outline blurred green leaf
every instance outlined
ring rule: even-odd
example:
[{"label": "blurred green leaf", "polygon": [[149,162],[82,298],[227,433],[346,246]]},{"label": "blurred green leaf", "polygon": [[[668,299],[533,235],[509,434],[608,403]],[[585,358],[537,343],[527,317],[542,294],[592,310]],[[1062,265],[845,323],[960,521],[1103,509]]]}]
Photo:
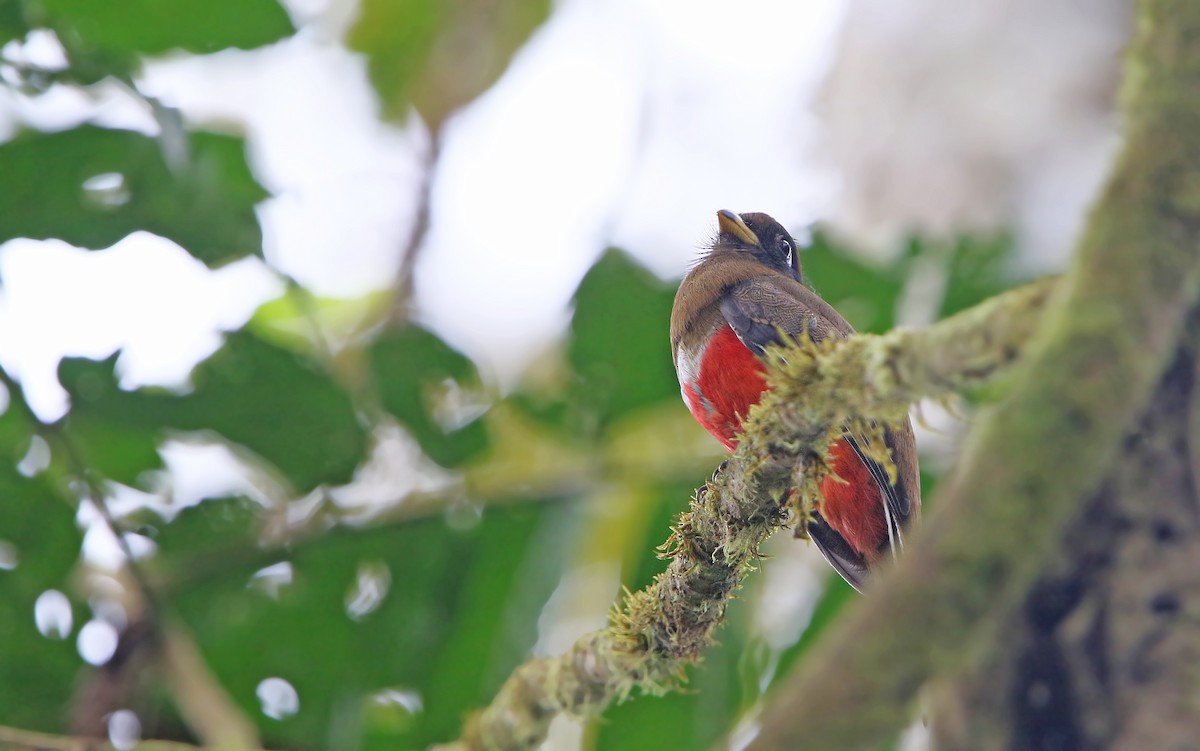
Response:
[{"label": "blurred green leaf", "polygon": [[170,597],[177,591],[185,591],[197,583],[221,577],[248,567],[260,568],[278,560],[282,554],[264,549],[259,543],[265,518],[263,505],[244,498],[213,498],[182,510],[175,518],[165,523],[157,519],[148,523],[156,530],[150,535],[156,544],[157,554],[142,566],[163,582],[162,590]]},{"label": "blurred green leaf", "polygon": [[1014,247],[1010,237],[1003,235],[995,237],[964,237],[957,240],[948,254],[946,289],[939,315],[944,318],[973,306],[1013,286],[1016,280],[1011,267]]},{"label": "blurred green leaf", "polygon": [[0,48],[10,40],[24,38],[29,30],[25,17],[22,2],[10,2],[0,3]]},{"label": "blurred green leaf", "polygon": [[[46,474],[28,479],[17,472],[8,449],[0,460],[0,544],[4,560],[13,555],[15,565],[0,565],[0,677],[0,723],[49,732],[61,732],[76,674],[83,665],[71,635],[61,639],[42,636],[35,623],[34,604],[44,591],[55,589],[69,596],[72,591],[68,577],[79,556],[82,536],[74,521],[75,512]],[[77,628],[85,610],[73,602],[73,621]],[[14,414],[11,408],[0,420],[11,423]]]},{"label": "blurred green leaf", "polygon": [[[477,373],[472,362],[432,333],[415,325],[387,332],[369,347],[370,367],[384,408],[398,419],[414,436],[428,456],[443,466],[454,467],[479,454],[489,445],[487,433],[479,414],[454,414],[466,405],[454,405],[455,394],[468,394],[479,389]],[[443,414],[443,420],[436,419],[438,412]]]},{"label": "blurred green leaf", "polygon": [[294,27],[282,6],[274,0],[126,0],[97,2],[93,0],[25,0],[26,5],[45,18],[69,46],[99,51],[124,58],[132,58],[137,55],[158,55],[177,49],[198,53],[209,53],[231,47],[247,49],[265,45],[292,34]]},{"label": "blurred green leaf", "polygon": [[364,0],[356,25],[349,34],[349,47],[367,54],[369,74],[384,103],[385,113],[393,119],[403,119],[414,106],[434,131],[453,110],[474,99],[498,79],[515,51],[549,14],[550,0],[461,0],[451,3],[434,0]]},{"label": "blurred green leaf", "polygon": [[813,235],[812,244],[802,252],[800,259],[803,269],[805,281],[846,318],[857,331],[879,333],[894,327],[897,303],[904,289],[916,248],[911,248],[908,254],[888,264],[871,263],[860,259],[834,244],[826,233],[818,232]]},{"label": "blurred green leaf", "polygon": [[395,293],[390,290],[376,290],[354,298],[333,298],[319,297],[297,287],[292,287],[289,292],[263,304],[255,312],[247,328],[267,341],[301,352],[312,352],[314,348],[314,323],[324,337],[332,341],[343,342],[357,339],[385,318],[388,310],[394,301]]},{"label": "blurred green leaf", "polygon": [[348,482],[366,450],[366,436],[347,393],[327,376],[291,352],[277,348],[241,331],[228,336],[225,345],[193,372],[194,392],[181,396],[149,388],[127,393],[119,388],[113,374],[114,359],[103,362],[75,359],[64,360],[59,369],[59,379],[71,396],[73,405],[65,427],[78,440],[88,462],[102,472],[129,471],[122,464],[104,464],[103,425],[114,432],[156,443],[167,429],[190,431],[212,430],[276,466],[298,491],[305,492],[320,484]]},{"label": "blurred green leaf", "polygon": [[740,634],[729,627],[722,629],[718,643],[706,651],[703,662],[690,670],[686,691],[670,693],[664,696],[636,696],[625,702],[609,708],[595,726],[595,751],[662,751],[666,749],[705,749],[711,747],[731,730],[738,704],[738,658],[744,645]]},{"label": "blurred green leaf", "polygon": [[[274,555],[273,561],[290,565],[290,580],[271,585],[253,575],[271,556],[229,567],[228,547],[220,538],[221,529],[242,539],[237,526],[253,523],[253,507],[238,501],[209,501],[185,512],[158,536],[159,556],[176,560],[170,566],[215,567],[223,572],[175,594],[174,601],[221,681],[261,727],[267,746],[415,748],[456,735],[464,712],[488,699],[534,641],[537,614],[555,583],[565,546],[557,530],[563,510],[547,503],[487,511],[471,529],[453,529],[440,517],[398,526],[359,530],[337,529]],[[279,676],[293,685],[301,699],[299,713],[277,721],[265,717],[255,691],[261,680]],[[416,693],[425,707],[406,721],[379,722],[390,715],[372,708],[370,696],[386,689]],[[214,545],[206,555],[196,539]]]},{"label": "blurred green leaf", "polygon": [[9,188],[0,194],[0,243],[13,237],[56,238],[87,248],[105,248],[135,230],[145,230],[176,241],[204,263],[217,264],[249,255],[261,255],[262,236],[253,207],[268,194],[253,179],[246,164],[242,139],[209,133],[192,133],[189,137],[189,151],[182,165],[169,166],[160,141],[137,133],[87,126],[59,133],[26,133],[0,146],[0,172],[10,180]]},{"label": "blurred green leaf", "polygon": [[620,415],[664,399],[679,399],[679,389],[672,365],[669,344],[669,323],[676,285],[662,282],[621,251],[609,250],[586,274],[575,294],[568,359],[578,378],[571,399],[598,426],[604,426]]},{"label": "blurred green leaf", "polygon": [[[458,737],[465,713],[488,704],[514,668],[528,656],[537,636],[538,617],[557,584],[577,534],[575,509],[561,500],[525,507],[486,510],[481,528],[471,531],[475,541],[465,578],[456,590],[460,603],[457,615],[447,629],[423,691],[425,711],[419,725],[400,745],[419,748]],[[366,748],[382,750],[396,747],[379,736]]]},{"label": "blurred green leaf", "polygon": [[819,231],[801,257],[806,281],[846,317],[858,331],[879,333],[894,327],[897,306],[908,285],[917,262],[931,262],[945,274],[944,288],[938,287],[942,296],[937,309],[938,318],[943,318],[972,306],[1012,286],[1015,280],[1010,268],[1014,248],[1010,237],[1003,235],[992,237],[962,237],[950,244],[910,239],[901,255],[887,263],[875,263],[859,259],[834,243],[827,234]]},{"label": "blurred green leaf", "polygon": [[447,4],[438,0],[364,0],[357,22],[351,30],[347,41],[349,48],[367,54],[369,75],[384,103],[386,113],[393,118],[403,118],[411,101],[413,89],[424,68],[437,37],[446,21]]},{"label": "blurred green leaf", "polygon": [[639,553],[637,560],[622,575],[622,585],[632,591],[637,591],[650,585],[658,574],[666,569],[668,563],[658,557],[658,546],[667,540],[678,515],[689,510],[691,496],[708,478],[706,473],[699,475],[692,483],[670,483],[658,488],[658,501],[643,529],[644,539],[633,545]]},{"label": "blurred green leaf", "polygon": [[[72,416],[69,422],[71,438],[84,454],[86,466],[99,472],[107,479],[132,487],[138,484],[144,472],[162,469],[164,465],[157,449],[161,436],[158,431],[150,429],[146,426],[121,423],[97,416],[85,409]],[[109,363],[116,362],[114,357]]]}]

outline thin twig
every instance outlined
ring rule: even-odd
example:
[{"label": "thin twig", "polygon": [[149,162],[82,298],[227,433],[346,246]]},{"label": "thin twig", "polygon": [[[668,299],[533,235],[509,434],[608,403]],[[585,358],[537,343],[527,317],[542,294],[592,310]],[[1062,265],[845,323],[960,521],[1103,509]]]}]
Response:
[{"label": "thin twig", "polygon": [[422,178],[417,195],[413,226],[404,249],[394,285],[394,298],[390,316],[391,325],[402,325],[410,319],[415,282],[415,270],[419,256],[425,244],[430,224],[431,203],[436,167],[440,154],[441,142],[440,131],[434,130],[429,135],[429,143],[422,161]]},{"label": "thin twig", "polygon": [[[90,738],[63,736],[35,732],[12,727],[0,726],[0,751],[118,751],[111,743],[105,742]],[[157,740],[146,740],[138,743],[131,748],[122,747],[122,751],[197,751],[197,747],[186,743]]]}]

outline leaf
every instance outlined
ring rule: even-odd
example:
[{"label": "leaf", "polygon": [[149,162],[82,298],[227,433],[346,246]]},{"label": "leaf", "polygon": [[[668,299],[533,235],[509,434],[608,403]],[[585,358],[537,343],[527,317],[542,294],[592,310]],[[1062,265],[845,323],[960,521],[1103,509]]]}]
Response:
[{"label": "leaf", "polygon": [[394,299],[394,292],[387,290],[376,290],[354,298],[329,298],[313,296],[306,290],[294,286],[289,292],[259,306],[246,328],[269,342],[304,353],[314,351],[314,322],[324,338],[337,342],[353,341],[364,335],[384,318]]},{"label": "leaf", "polygon": [[910,239],[903,254],[888,264],[875,264],[859,260],[853,255],[835,245],[825,233],[817,232],[801,258],[806,280],[859,331],[879,333],[894,327],[898,302],[905,291],[916,262],[929,260],[946,274],[943,295],[937,310],[939,318],[944,318],[978,303],[1012,286],[1015,278],[1009,267],[1013,251],[1012,239],[1005,235],[990,237],[964,236],[949,244]]},{"label": "leaf", "polygon": [[145,230],[175,241],[206,264],[215,265],[249,255],[261,255],[262,237],[253,206],[267,195],[250,174],[241,139],[209,133],[191,133],[185,162],[172,169],[164,158],[163,145],[157,140],[132,132],[86,126],[59,133],[25,133],[0,147],[0,172],[10,180],[10,188],[0,193],[0,242],[16,237],[59,238],[76,245],[91,248],[107,247],[135,230]]},{"label": "leaf", "polygon": [[585,413],[585,421],[603,427],[620,415],[664,399],[678,399],[679,389],[671,361],[669,346],[669,322],[676,286],[663,283],[621,251],[608,250],[586,275],[575,293],[568,358],[577,378],[571,401]]},{"label": "leaf", "polygon": [[448,399],[447,391],[469,392],[479,388],[474,363],[430,332],[415,325],[387,332],[370,346],[368,352],[371,370],[384,408],[398,419],[414,436],[428,456],[443,466],[455,467],[476,456],[488,446],[486,428],[478,415],[460,425],[450,424],[444,427],[434,414],[440,411],[454,412],[453,405],[439,407],[438,401]]},{"label": "leaf", "polygon": [[594,751],[660,751],[664,749],[708,749],[728,733],[735,718],[736,698],[738,681],[737,660],[743,641],[724,628],[720,642],[705,652],[703,663],[689,671],[690,675],[686,690],[661,696],[635,696],[630,700],[609,708],[595,725]]},{"label": "leaf", "polygon": [[25,19],[23,4],[19,2],[0,3],[0,47],[4,46],[8,41],[15,39],[23,39],[30,30]]},{"label": "leaf", "polygon": [[169,599],[179,592],[248,567],[254,571],[278,561],[284,554],[266,550],[259,544],[265,517],[263,505],[244,498],[213,498],[184,509],[173,519],[165,523],[157,518],[147,524],[154,529],[149,534],[156,544],[157,554],[142,567],[153,572],[162,584],[160,589]]},{"label": "leaf", "polygon": [[403,119],[413,105],[432,130],[436,130],[452,111],[475,98],[495,82],[506,67],[512,54],[548,16],[551,3],[547,0],[461,0],[452,4],[435,0],[364,0],[358,21],[349,36],[349,46],[368,55],[368,72],[383,102],[386,115],[394,119]]},{"label": "leaf", "polygon": [[278,468],[297,490],[304,493],[323,483],[347,483],[366,450],[366,435],[347,393],[322,372],[293,353],[267,344],[246,332],[228,335],[226,345],[193,372],[194,392],[181,396],[147,388],[127,393],[119,388],[113,374],[114,358],[101,362],[78,359],[65,359],[59,369],[59,379],[72,398],[72,408],[66,419],[66,429],[76,436],[88,461],[106,474],[123,468],[104,463],[104,446],[96,442],[104,433],[96,426],[107,426],[110,431],[157,444],[167,429],[190,431],[211,430],[246,448]]},{"label": "leaf", "polygon": [[1013,258],[1014,246],[1011,237],[1002,235],[997,237],[961,237],[955,243],[946,260],[946,290],[940,311],[941,317],[947,317],[977,304],[1011,287],[1017,280],[1010,263]]},{"label": "leaf", "polygon": [[[15,554],[15,567],[0,566],[0,677],[0,723],[49,732],[60,732],[71,696],[74,677],[83,664],[70,634],[64,640],[41,635],[34,619],[34,604],[45,591],[53,589],[68,595],[71,591],[69,576],[79,555],[82,539],[74,521],[74,510],[45,474],[31,479],[21,476],[16,470],[7,451],[0,459],[0,545],[4,545],[4,558]],[[78,603],[72,602],[73,622],[77,628],[86,610]],[[13,410],[0,419],[8,422]]]},{"label": "leaf", "polygon": [[86,466],[101,473],[107,479],[132,487],[140,485],[144,473],[165,467],[157,449],[161,435],[157,431],[141,425],[128,425],[96,417],[84,409],[69,419],[69,429],[72,439],[80,448],[84,456]]},{"label": "leaf", "polygon": [[269,44],[292,34],[294,27],[282,6],[274,0],[122,0],[118,2],[86,0],[25,0],[28,4],[45,16],[49,24],[62,37],[73,40],[87,51],[98,51],[126,59],[142,55],[158,55],[177,49],[195,53],[209,53],[231,47],[247,49]]},{"label": "leaf", "polygon": [[811,246],[803,250],[800,260],[803,268],[805,282],[814,288],[823,298],[837,309],[857,331],[879,333],[894,327],[897,304],[906,284],[915,247],[906,255],[889,264],[874,264],[861,260],[834,244],[827,234],[818,231],[814,235]]}]

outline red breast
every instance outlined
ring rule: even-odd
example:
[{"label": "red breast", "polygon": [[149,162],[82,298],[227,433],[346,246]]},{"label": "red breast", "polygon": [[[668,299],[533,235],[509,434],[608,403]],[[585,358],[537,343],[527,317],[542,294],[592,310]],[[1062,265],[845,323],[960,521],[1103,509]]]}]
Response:
[{"label": "red breast", "polygon": [[730,451],[735,450],[741,421],[748,413],[750,407],[758,402],[765,387],[764,368],[760,360],[744,345],[730,326],[725,325],[718,328],[703,341],[696,352],[685,352],[684,348],[679,349],[676,360],[683,396],[693,416]]},{"label": "red breast", "polygon": [[[710,252],[685,278],[676,297],[671,324],[672,350],[684,400],[695,418],[729,450],[736,448],[741,422],[765,389],[764,366],[760,358],[763,348],[806,331],[815,339],[853,334],[853,330],[835,310],[803,284],[795,241],[779,224],[765,214],[738,214],[719,212],[720,233]],[[869,569],[887,552],[900,549],[903,529],[919,509],[919,480],[911,426],[906,424],[885,434],[900,477],[894,485],[887,482],[885,470],[864,456],[860,445],[866,437],[847,436],[830,447],[835,477],[823,482],[817,517],[808,527],[809,534],[837,570],[855,587],[861,587]]]}]

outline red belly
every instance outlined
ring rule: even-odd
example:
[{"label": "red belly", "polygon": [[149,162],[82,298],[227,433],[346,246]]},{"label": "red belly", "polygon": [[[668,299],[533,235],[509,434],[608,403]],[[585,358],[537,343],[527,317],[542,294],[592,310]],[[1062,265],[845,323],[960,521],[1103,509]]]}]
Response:
[{"label": "red belly", "polygon": [[758,402],[765,388],[764,365],[742,343],[732,328],[726,325],[711,338],[704,352],[695,386],[685,385],[689,407],[694,417],[731,452],[736,448],[738,431],[751,406]]},{"label": "red belly", "polygon": [[[736,448],[740,425],[752,406],[758,402],[765,388],[765,366],[738,338],[727,324],[713,336],[704,351],[695,385],[684,384],[688,405],[694,417],[731,452]],[[821,484],[822,499],[818,510],[830,525],[870,564],[878,558],[880,546],[886,542],[887,528],[878,489],[867,468],[848,444],[840,440],[832,443],[831,452],[835,477],[828,478]]]}]

